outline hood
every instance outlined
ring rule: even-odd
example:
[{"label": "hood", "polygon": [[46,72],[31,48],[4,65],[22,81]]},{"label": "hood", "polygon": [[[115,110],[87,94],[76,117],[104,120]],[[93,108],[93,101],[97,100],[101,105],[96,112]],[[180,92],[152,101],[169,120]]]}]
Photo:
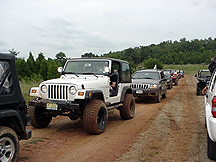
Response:
[{"label": "hood", "polygon": [[132,83],[136,83],[149,84],[159,84],[159,80],[149,79],[132,79]]},{"label": "hood", "polygon": [[108,81],[108,77],[106,76],[101,75],[97,77],[93,75],[86,75],[84,76],[85,75],[77,77],[75,76],[70,76],[62,77],[55,79],[48,80],[41,83],[41,85],[44,84],[62,84],[73,85],[77,85],[79,88],[82,84],[86,88],[98,87],[99,85],[104,86]]}]

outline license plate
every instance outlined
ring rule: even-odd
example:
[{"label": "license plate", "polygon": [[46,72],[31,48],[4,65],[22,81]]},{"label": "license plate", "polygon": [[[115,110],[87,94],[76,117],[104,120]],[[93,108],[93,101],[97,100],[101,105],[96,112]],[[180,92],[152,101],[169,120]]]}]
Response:
[{"label": "license plate", "polygon": [[51,110],[58,110],[58,105],[54,103],[47,103],[46,109]]},{"label": "license plate", "polygon": [[143,94],[143,91],[141,90],[136,90],[136,94]]}]

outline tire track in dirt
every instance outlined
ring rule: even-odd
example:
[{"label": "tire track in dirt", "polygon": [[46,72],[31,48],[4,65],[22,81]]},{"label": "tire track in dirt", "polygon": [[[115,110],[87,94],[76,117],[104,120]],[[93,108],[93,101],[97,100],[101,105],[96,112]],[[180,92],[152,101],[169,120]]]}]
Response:
[{"label": "tire track in dirt", "polygon": [[167,98],[161,100],[161,103],[154,103],[140,100],[136,100],[136,110],[134,118],[130,120],[122,120],[118,111],[112,111],[109,115],[107,127],[104,133],[99,135],[90,135],[84,131],[81,120],[73,121],[70,120],[66,117],[60,117],[54,118],[49,126],[44,129],[36,129],[29,126],[29,127],[33,132],[33,137],[29,140],[25,141],[21,141],[21,147],[18,162],[55,161],[64,162],[72,161],[75,162],[81,161],[85,162],[102,161],[106,161],[110,162],[117,161],[132,161],[196,161],[207,161],[206,150],[206,138],[204,124],[203,96],[196,96],[195,91],[196,81],[194,76],[186,76],[179,81],[179,85],[168,91]]},{"label": "tire track in dirt", "polygon": [[211,161],[207,158],[206,151],[206,135],[204,124],[204,111],[203,96],[196,96],[195,88],[196,84],[196,79],[192,76],[186,76],[180,80],[179,85],[174,87],[173,91],[174,89],[175,94],[173,93],[172,94],[168,93],[168,100],[166,105],[162,107],[160,112],[151,125],[147,131],[143,131],[138,141],[134,145],[132,149],[127,153],[122,156],[118,161],[172,161]]}]

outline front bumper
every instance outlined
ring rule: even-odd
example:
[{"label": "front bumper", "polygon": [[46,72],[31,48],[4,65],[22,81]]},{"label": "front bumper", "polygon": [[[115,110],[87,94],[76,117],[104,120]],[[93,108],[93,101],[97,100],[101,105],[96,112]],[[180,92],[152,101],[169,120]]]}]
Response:
[{"label": "front bumper", "polygon": [[29,101],[29,106],[40,107],[46,107],[47,105],[47,103],[54,103],[58,105],[58,110],[66,109],[73,110],[79,110],[80,106],[80,104],[72,102],[62,101],[55,101],[43,99],[39,99],[41,100],[35,100]]},{"label": "front bumper", "polygon": [[136,89],[137,90],[133,90],[133,93],[134,97],[138,97],[143,98],[153,97],[153,98],[158,96],[160,94],[158,92],[160,91],[157,89],[150,89],[146,90]]}]

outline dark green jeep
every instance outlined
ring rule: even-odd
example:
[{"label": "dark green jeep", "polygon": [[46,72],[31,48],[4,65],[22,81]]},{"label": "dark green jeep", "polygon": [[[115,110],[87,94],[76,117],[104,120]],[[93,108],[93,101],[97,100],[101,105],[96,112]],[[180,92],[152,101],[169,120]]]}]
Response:
[{"label": "dark green jeep", "polygon": [[15,161],[17,157],[19,149],[19,140],[27,139],[31,137],[31,130],[26,129],[27,121],[29,123],[30,117],[26,115],[27,111],[27,107],[21,91],[18,79],[15,63],[15,56],[11,54],[6,54],[0,53],[0,161],[3,162]]}]

